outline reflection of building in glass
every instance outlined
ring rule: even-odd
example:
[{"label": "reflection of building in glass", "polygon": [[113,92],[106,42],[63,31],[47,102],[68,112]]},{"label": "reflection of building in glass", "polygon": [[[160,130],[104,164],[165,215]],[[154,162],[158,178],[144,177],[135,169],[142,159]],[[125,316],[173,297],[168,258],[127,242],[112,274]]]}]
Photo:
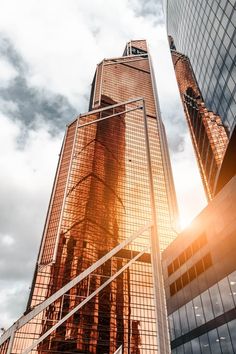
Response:
[{"label": "reflection of building in glass", "polygon": [[235,63],[236,48],[235,39],[236,34],[234,21],[236,15],[235,2],[231,0],[219,2],[215,0],[209,2],[207,1],[190,2],[186,0],[167,0],[165,9],[172,56],[179,88],[191,134],[207,196],[210,200],[234,174],[228,175],[226,171],[233,168],[229,166],[232,160],[231,153],[236,151],[235,146],[230,148],[226,154],[228,162],[221,163],[229,140],[235,140],[235,125],[236,103],[235,74],[236,70]]},{"label": "reflection of building in glass", "polygon": [[[60,293],[69,281],[85,271],[120,243],[129,238],[141,228],[158,219],[158,235],[161,251],[177,236],[173,230],[177,214],[176,202],[164,128],[159,111],[151,63],[145,41],[131,41],[126,47],[123,57],[105,60],[98,65],[92,87],[89,113],[83,114],[68,126],[61,152],[43,236],[39,257],[27,310],[29,311],[49,297],[53,299],[43,311],[16,333],[12,345],[13,353],[21,353],[25,344],[20,338],[27,338],[26,348],[32,344],[30,340],[34,340],[54,329],[29,352],[46,353],[61,353],[112,354],[122,345],[124,354],[155,353],[168,353],[169,346],[164,295],[158,244],[156,242],[156,253],[151,256],[149,246],[150,228],[146,228],[137,238],[103,263],[75,286],[71,286],[66,292]],[[141,251],[141,256],[98,293],[96,291],[110,278],[126,266]],[[74,313],[57,327],[52,327],[95,292],[95,294],[82,308]],[[150,187],[154,186],[154,203],[157,213],[150,202]],[[156,327],[161,330],[156,336]],[[155,265],[155,256],[158,260]],[[4,348],[1,353],[5,354]]]},{"label": "reflection of building in glass", "polygon": [[171,341],[172,353],[207,353],[236,353],[236,265],[235,259],[236,249],[235,233],[236,229],[235,209],[236,201],[236,177],[234,177],[217,195],[209,205],[201,212],[188,229],[182,232],[163,253],[163,265]]},{"label": "reflection of building in glass", "polygon": [[235,107],[236,103],[235,86],[235,56],[236,52],[235,29],[235,23],[236,9],[234,0],[228,0],[218,1],[216,0],[191,2],[186,0],[166,0],[167,4],[167,25],[168,35],[172,35],[176,50],[184,54],[189,58],[200,89],[206,105],[208,109],[220,115],[223,123],[229,132],[232,132],[235,124]]},{"label": "reflection of building in glass", "polygon": [[228,141],[228,138],[220,116],[207,109],[203,100],[188,58],[175,50],[171,50],[173,63],[186,116],[199,166],[205,191],[209,199],[212,199],[214,194],[215,182],[219,169],[221,165]]}]

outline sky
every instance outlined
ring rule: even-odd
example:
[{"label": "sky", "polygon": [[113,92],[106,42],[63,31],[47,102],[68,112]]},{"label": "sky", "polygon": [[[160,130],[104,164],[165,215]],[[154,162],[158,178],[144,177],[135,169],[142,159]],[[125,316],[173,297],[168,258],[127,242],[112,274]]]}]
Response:
[{"label": "sky", "polygon": [[36,260],[60,149],[66,125],[80,113],[87,112],[91,84],[96,66],[103,58],[118,57],[122,55],[125,45],[130,39],[147,39],[154,66],[162,115],[166,129],[182,226],[187,225],[191,220],[206,204],[203,190],[181,104],[168,47],[166,30],[163,17],[161,0],[86,0],[0,0],[1,9],[0,16],[0,118],[1,122],[0,137],[0,328],[7,328],[22,314],[25,308]]}]

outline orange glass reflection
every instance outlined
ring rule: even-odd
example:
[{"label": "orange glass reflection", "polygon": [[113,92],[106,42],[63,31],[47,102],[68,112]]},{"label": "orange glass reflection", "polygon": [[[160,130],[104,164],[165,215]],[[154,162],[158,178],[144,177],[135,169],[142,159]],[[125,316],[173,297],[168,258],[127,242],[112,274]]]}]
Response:
[{"label": "orange glass reflection", "polygon": [[194,75],[189,59],[185,56],[172,49],[172,59],[174,64],[176,76],[185,112],[191,135],[192,140],[196,154],[199,167],[206,195],[209,200],[213,199],[214,193],[215,185],[218,174],[228,142],[228,138],[226,130],[222,123],[221,117],[209,110],[205,106],[202,96]]},{"label": "orange glass reflection", "polygon": [[[149,182],[144,124],[143,100],[121,103],[140,97],[144,98],[146,107],[153,179],[158,220],[158,231],[162,250],[177,236],[173,230],[177,209],[164,128],[157,112],[154,90],[152,83],[153,79],[145,41],[133,41],[127,45],[125,57],[103,61],[98,67],[93,91],[92,104],[93,111],[81,116],[68,126],[62,150],[46,223],[38,266],[29,303],[28,310],[54,293],[77,275],[86,269],[123,240],[151,221]],[[17,333],[13,347],[15,353],[21,353],[26,341],[36,339],[53,325],[127,263],[137,251],[146,251],[142,257],[52,333],[33,350],[36,353],[106,353],[113,354],[121,344],[125,354],[157,353],[157,345],[152,270],[150,252],[144,248],[149,244],[150,234],[147,230],[141,236],[92,274],[51,305],[39,316]],[[95,121],[110,116],[107,120]],[[122,104],[112,108],[117,102]]]}]

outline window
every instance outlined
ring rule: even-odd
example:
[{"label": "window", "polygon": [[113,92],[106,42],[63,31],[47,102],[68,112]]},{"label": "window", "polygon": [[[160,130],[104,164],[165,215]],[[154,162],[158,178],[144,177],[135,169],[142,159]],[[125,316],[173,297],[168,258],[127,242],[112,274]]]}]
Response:
[{"label": "window", "polygon": [[223,307],[221,299],[220,294],[218,287],[218,284],[217,284],[213,286],[209,289],[209,291],[212,303],[213,309],[213,310],[215,317],[216,317],[222,314],[223,312]]},{"label": "window", "polygon": [[190,268],[188,272],[189,276],[190,282],[194,280],[195,279],[197,275],[196,274],[195,267],[194,266]]},{"label": "window", "polygon": [[211,255],[209,253],[205,256],[195,264],[186,272],[180,277],[176,279],[176,281],[171,284],[170,285],[170,292],[171,296],[172,296],[192,281],[201,274],[208,268],[212,265]]},{"label": "window", "polygon": [[213,319],[214,317],[213,310],[209,293],[209,291],[207,290],[201,294],[201,296],[203,308],[204,313],[206,321],[207,322]]},{"label": "window", "polygon": [[141,54],[145,54],[145,58],[147,54],[147,52],[139,48],[134,47],[132,46],[131,50],[132,54],[137,55]]},{"label": "window", "polygon": [[[187,260],[191,258],[193,254],[194,254],[205,245],[206,245],[207,241],[207,238],[205,233],[203,233],[187,248],[177,257],[176,257],[172,263],[168,265],[167,269],[168,273],[168,277],[169,276],[172,274],[186,262],[187,262]],[[190,87],[187,91],[188,95],[194,95],[194,93]]]},{"label": "window", "polygon": [[233,308],[234,308],[234,303],[231,290],[229,284],[228,280],[227,278],[223,278],[218,284],[219,284],[219,288],[223,304],[224,310],[227,311]]}]

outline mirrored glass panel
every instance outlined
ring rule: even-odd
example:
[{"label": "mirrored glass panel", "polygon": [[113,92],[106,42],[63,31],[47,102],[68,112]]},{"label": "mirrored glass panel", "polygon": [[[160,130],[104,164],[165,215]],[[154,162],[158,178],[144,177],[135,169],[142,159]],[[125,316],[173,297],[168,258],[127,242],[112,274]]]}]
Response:
[{"label": "mirrored glass panel", "polygon": [[214,315],[211,301],[209,293],[209,291],[207,290],[201,294],[202,303],[203,305],[203,309],[206,321],[206,322],[214,318]]},{"label": "mirrored glass panel", "polygon": [[222,301],[220,295],[219,289],[217,284],[215,285],[209,289],[209,291],[212,303],[213,309],[213,310],[215,317],[221,315],[223,312],[223,308]]},{"label": "mirrored glass panel", "polygon": [[224,325],[218,328],[219,339],[222,352],[225,354],[229,354],[233,353],[233,349],[232,345],[231,340],[227,326],[227,324]]}]

